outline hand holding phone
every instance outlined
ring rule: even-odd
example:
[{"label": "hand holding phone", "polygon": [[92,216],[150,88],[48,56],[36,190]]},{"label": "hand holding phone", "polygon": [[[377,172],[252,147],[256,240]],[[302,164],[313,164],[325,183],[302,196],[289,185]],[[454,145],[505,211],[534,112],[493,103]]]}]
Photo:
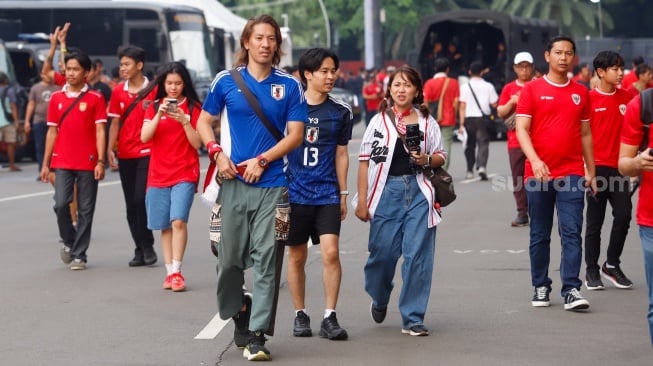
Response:
[{"label": "hand holding phone", "polygon": [[177,99],[173,98],[166,98],[165,101],[168,107],[167,111],[170,113],[172,113],[176,112],[177,106]]}]

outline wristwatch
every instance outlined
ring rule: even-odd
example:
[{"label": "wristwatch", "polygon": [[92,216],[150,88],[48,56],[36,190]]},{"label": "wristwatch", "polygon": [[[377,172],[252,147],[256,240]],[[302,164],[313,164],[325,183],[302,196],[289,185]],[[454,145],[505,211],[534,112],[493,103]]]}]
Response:
[{"label": "wristwatch", "polygon": [[262,155],[260,155],[256,157],[259,166],[264,169],[267,169],[269,165],[269,161]]}]

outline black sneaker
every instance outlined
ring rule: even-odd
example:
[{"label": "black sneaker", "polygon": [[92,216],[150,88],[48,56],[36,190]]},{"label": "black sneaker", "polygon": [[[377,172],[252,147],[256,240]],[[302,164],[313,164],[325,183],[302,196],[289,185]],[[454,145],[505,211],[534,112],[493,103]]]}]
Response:
[{"label": "black sneaker", "polygon": [[402,329],[402,334],[409,334],[412,336],[426,336],[430,335],[428,330],[425,326],[421,324],[416,324],[418,325],[414,325],[407,329]]},{"label": "black sneaker", "polygon": [[387,312],[387,306],[382,308],[380,307],[375,307],[373,301],[370,306],[370,310],[371,316],[374,321],[379,324],[383,322],[386,316]]},{"label": "black sneaker", "polygon": [[243,292],[243,302],[246,308],[244,311],[240,311],[232,318],[234,322],[234,342],[238,348],[244,348],[248,344],[250,336],[249,325],[250,317],[251,313],[252,299],[252,294],[248,292]]},{"label": "black sneaker", "polygon": [[550,302],[549,295],[551,291],[547,286],[541,286],[534,289],[534,294],[532,298],[531,303],[533,307],[546,307],[550,306]]},{"label": "black sneaker", "polygon": [[613,268],[608,268],[606,261],[601,268],[600,274],[609,281],[615,286],[622,289],[627,289],[632,287],[633,285],[632,281],[627,278],[618,265]]},{"label": "black sneaker", "polygon": [[598,268],[594,270],[587,270],[586,274],[586,278],[585,285],[588,290],[602,290],[605,288],[603,283],[602,283]]},{"label": "black sneaker", "polygon": [[267,361],[271,360],[270,352],[265,346],[265,342],[266,340],[262,330],[258,330],[250,333],[248,344],[245,347],[243,353],[243,357],[248,359],[250,361]]},{"label": "black sneaker", "polygon": [[564,308],[566,310],[584,310],[589,308],[591,303],[583,297],[578,289],[573,288],[569,291],[565,297],[565,301]]},{"label": "black sneaker", "polygon": [[310,325],[310,317],[303,311],[298,311],[294,321],[293,335],[297,337],[312,337],[312,331]]},{"label": "black sneaker", "polygon": [[319,333],[319,337],[327,338],[331,340],[345,340],[349,337],[345,329],[341,328],[337,320],[335,312],[332,312],[328,317],[323,319]]}]

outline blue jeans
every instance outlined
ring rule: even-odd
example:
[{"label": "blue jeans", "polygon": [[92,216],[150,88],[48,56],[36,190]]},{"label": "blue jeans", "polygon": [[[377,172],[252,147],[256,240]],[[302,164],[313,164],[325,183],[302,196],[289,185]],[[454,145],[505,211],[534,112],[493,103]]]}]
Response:
[{"label": "blue jeans", "polygon": [[[86,252],[89,248],[91,235],[91,230],[96,202],[98,186],[98,181],[95,179],[93,171],[72,170],[62,169],[56,169],[55,192],[55,209],[60,235],[67,247],[71,248],[71,257],[74,259],[87,260]],[[76,181],[77,184],[78,220],[76,229],[72,223],[72,219],[69,206],[73,199],[73,187]]]},{"label": "blue jeans", "polygon": [[39,175],[41,170],[44,156],[45,144],[46,137],[48,129],[47,123],[42,121],[33,123],[32,127],[34,140],[35,153],[37,161]]},{"label": "blue jeans", "polygon": [[368,247],[369,257],[365,266],[365,289],[372,299],[375,306],[380,307],[387,306],[394,284],[393,279],[398,258],[403,255],[402,274],[403,284],[399,300],[399,308],[402,318],[402,325],[404,329],[423,322],[430,294],[434,259],[436,228],[427,228],[428,202],[420,190],[414,176],[404,176],[389,176],[383,191],[379,204],[371,221]]},{"label": "blue jeans", "polygon": [[640,237],[642,245],[644,257],[645,271],[646,279],[648,287],[649,303],[647,316],[648,322],[652,345],[653,347],[653,227],[645,226],[640,226]]},{"label": "blue jeans", "polygon": [[583,221],[584,199],[584,178],[574,175],[545,182],[541,182],[535,179],[528,179],[525,188],[527,193],[529,214],[531,219],[530,228],[530,241],[529,250],[531,265],[531,273],[532,285],[536,287],[547,286],[550,290],[552,282],[548,275],[550,259],[550,246],[554,209],[557,208],[559,234],[561,239],[562,249],[560,272],[562,283],[561,294],[564,298],[572,288],[580,289],[582,282],[579,277],[582,258],[582,243],[581,234]]}]

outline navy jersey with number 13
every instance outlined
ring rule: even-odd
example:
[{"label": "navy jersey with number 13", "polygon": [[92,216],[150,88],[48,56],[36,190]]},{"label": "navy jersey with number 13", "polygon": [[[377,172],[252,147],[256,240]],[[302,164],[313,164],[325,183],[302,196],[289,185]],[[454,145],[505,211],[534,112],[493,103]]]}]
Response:
[{"label": "navy jersey with number 13", "polygon": [[308,105],[309,122],[305,126],[303,145],[288,154],[288,169],[290,202],[296,204],[315,205],[340,204],[339,188],[337,183],[335,157],[337,145],[347,145],[352,133],[353,115],[350,106],[346,103],[329,96],[324,103],[317,105]]}]

